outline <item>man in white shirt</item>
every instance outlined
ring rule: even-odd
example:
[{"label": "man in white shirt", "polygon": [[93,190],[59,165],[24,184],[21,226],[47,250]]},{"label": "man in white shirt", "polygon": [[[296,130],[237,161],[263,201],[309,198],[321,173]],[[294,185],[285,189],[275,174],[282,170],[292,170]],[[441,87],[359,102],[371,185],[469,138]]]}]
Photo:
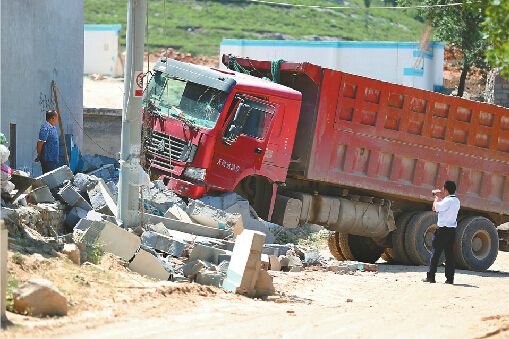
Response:
[{"label": "man in white shirt", "polygon": [[446,181],[441,191],[435,191],[435,199],[433,205],[433,211],[438,212],[438,220],[437,225],[438,227],[433,236],[432,247],[432,254],[428,271],[427,276],[423,281],[431,283],[435,283],[435,276],[440,256],[445,251],[445,275],[447,284],[454,284],[455,261],[453,248],[455,239],[455,230],[457,226],[457,216],[460,209],[460,200],[455,196],[456,188],[456,184],[452,181]]}]

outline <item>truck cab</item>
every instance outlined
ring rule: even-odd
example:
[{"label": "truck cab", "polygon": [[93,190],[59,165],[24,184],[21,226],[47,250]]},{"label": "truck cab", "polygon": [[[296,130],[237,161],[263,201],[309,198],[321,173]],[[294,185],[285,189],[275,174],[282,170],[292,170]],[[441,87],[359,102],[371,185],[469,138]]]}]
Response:
[{"label": "truck cab", "polygon": [[264,177],[275,183],[285,181],[292,151],[301,103],[301,93],[270,81],[227,70],[222,70],[184,63],[162,57],[156,65],[143,98],[142,163],[151,176],[163,179],[166,185],[180,195],[192,198],[198,198],[213,191],[234,191],[243,179],[257,176]]}]

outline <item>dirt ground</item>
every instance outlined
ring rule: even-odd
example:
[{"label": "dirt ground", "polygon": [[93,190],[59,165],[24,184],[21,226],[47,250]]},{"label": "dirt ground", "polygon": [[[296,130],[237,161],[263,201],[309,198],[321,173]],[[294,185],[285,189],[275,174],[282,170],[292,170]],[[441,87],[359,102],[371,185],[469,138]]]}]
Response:
[{"label": "dirt ground", "polygon": [[509,253],[501,252],[497,260],[488,272],[478,273],[458,270],[454,287],[444,284],[443,268],[439,271],[438,284],[427,284],[420,281],[424,276],[425,267],[391,265],[381,262],[377,273],[359,272],[351,275],[309,270],[297,273],[271,272],[280,298],[276,301],[254,300],[224,292],[220,289],[187,283],[155,282],[131,273],[112,257],[107,255],[99,265],[76,266],[60,258],[47,259],[42,263],[29,257],[10,259],[9,272],[22,280],[35,276],[49,278],[70,299],[70,311],[68,317],[40,319],[8,313],[11,324],[1,337],[106,338],[118,337],[141,338],[172,336],[191,338],[208,336],[229,338],[240,337],[302,338],[315,337],[374,337],[378,338],[413,337],[479,338],[488,337],[509,337],[509,305],[507,295],[509,283]]}]

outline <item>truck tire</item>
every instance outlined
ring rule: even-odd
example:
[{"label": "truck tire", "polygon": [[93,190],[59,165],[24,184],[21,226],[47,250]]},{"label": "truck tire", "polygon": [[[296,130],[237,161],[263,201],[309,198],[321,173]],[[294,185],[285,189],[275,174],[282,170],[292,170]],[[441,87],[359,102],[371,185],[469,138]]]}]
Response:
[{"label": "truck tire", "polygon": [[339,232],[329,232],[328,242],[328,246],[331,253],[336,260],[342,261],[346,260],[341,252],[341,250],[339,244]]},{"label": "truck tire", "polygon": [[[420,212],[413,216],[411,220],[409,221],[405,235],[405,248],[409,258],[415,265],[429,265],[432,247],[432,238],[433,234],[437,228],[437,213],[430,211]],[[443,253],[438,263],[443,264],[445,257]]]},{"label": "truck tire", "polygon": [[499,242],[497,230],[492,222],[487,218],[480,216],[472,216],[464,219],[460,222],[456,230],[455,245],[454,250],[457,267],[475,271],[483,271],[487,269],[493,264],[497,257],[499,248]]},{"label": "truck tire", "polygon": [[375,263],[380,257],[383,252],[384,248],[379,246],[375,241],[370,238],[343,233],[339,233],[339,242],[342,253],[346,260],[352,260],[369,263]]},{"label": "truck tire", "polygon": [[411,264],[411,262],[406,252],[405,247],[405,234],[408,223],[412,217],[417,213],[415,212],[404,212],[397,217],[395,222],[397,227],[395,231],[392,234],[393,254],[394,252],[393,258],[395,262],[406,265]]}]

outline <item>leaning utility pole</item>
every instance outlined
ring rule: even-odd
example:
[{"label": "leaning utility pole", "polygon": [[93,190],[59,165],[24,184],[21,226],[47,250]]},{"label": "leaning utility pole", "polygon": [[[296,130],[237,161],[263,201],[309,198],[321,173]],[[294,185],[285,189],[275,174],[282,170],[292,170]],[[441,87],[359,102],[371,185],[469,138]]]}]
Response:
[{"label": "leaning utility pole", "polygon": [[128,7],[126,33],[126,55],[124,77],[124,97],[122,117],[122,125],[118,205],[118,217],[123,223],[124,227],[134,226],[138,218],[139,192],[139,186],[132,184],[139,181],[140,175],[141,120],[141,112],[143,89],[143,68],[146,13],[146,0],[128,0]]}]

